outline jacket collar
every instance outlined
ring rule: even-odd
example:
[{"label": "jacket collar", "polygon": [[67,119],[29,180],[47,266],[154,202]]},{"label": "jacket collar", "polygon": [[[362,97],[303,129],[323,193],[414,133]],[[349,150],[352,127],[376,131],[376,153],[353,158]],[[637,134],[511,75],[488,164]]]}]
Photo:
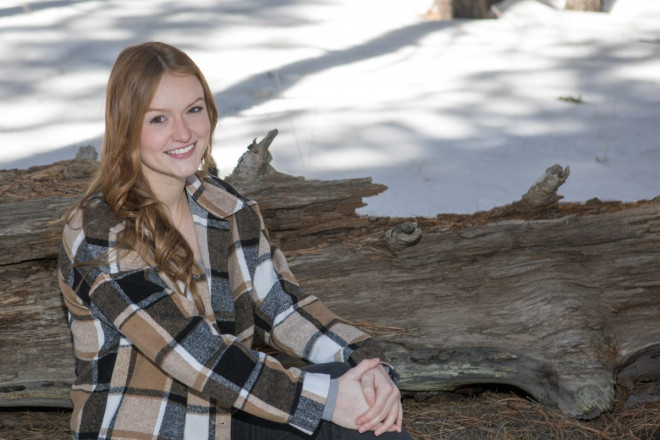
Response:
[{"label": "jacket collar", "polygon": [[226,218],[231,216],[240,210],[246,205],[246,201],[237,193],[235,189],[220,179],[209,175],[202,177],[201,171],[187,178],[186,190],[191,198],[203,208],[215,216],[221,218]]}]

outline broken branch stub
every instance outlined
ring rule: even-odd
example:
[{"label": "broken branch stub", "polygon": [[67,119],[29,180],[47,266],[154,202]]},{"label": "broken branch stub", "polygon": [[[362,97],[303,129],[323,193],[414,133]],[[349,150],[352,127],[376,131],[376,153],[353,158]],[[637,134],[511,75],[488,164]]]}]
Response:
[{"label": "broken branch stub", "polygon": [[570,174],[570,167],[562,168],[560,165],[556,164],[546,169],[544,173],[530,188],[521,198],[521,202],[532,208],[539,208],[553,205],[564,197],[557,194],[558,189],[567,179]]},{"label": "broken branch stub", "polygon": [[269,148],[272,142],[278,133],[278,129],[272,129],[259,143],[255,138],[252,143],[248,146],[248,150],[242,155],[233,171],[226,179],[229,183],[236,182],[248,182],[260,180],[268,178],[289,179],[296,179],[295,177],[279,172],[270,165],[272,158]]}]

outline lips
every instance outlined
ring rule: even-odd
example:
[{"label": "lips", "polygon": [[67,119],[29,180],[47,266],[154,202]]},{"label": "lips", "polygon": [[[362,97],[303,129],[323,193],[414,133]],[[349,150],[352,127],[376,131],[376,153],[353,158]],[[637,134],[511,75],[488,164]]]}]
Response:
[{"label": "lips", "polygon": [[194,143],[183,147],[167,151],[164,153],[171,157],[178,158],[184,158],[190,156],[194,150],[196,143]]}]

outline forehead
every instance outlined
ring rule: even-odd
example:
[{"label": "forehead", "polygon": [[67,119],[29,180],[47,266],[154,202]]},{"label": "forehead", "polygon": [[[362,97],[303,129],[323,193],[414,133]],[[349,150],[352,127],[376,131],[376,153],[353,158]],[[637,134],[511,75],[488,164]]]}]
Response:
[{"label": "forehead", "polygon": [[148,108],[166,108],[189,105],[198,98],[204,98],[204,93],[202,85],[198,78],[193,75],[178,75],[169,73],[165,73],[161,78],[150,103]]}]

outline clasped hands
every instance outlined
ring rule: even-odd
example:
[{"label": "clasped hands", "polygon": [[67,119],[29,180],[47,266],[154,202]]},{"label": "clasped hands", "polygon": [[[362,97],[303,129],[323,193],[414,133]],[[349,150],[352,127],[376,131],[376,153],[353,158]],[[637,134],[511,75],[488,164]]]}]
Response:
[{"label": "clasped hands", "polygon": [[380,363],[378,359],[366,359],[338,378],[338,394],[332,422],[345,428],[356,429],[361,433],[373,430],[376,436],[389,431],[401,432],[403,411],[400,399],[400,392]]}]

